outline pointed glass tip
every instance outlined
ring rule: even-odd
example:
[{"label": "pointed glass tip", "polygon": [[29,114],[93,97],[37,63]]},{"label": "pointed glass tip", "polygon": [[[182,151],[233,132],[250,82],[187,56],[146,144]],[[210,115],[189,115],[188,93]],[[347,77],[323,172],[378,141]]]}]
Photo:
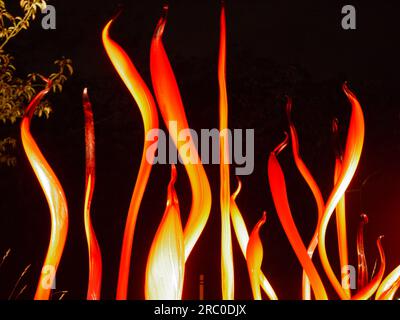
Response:
[{"label": "pointed glass tip", "polygon": [[88,90],[86,86],[83,90],[82,97],[84,106],[85,105],[90,104],[89,96],[88,94]]},{"label": "pointed glass tip", "polygon": [[267,218],[267,212],[265,211],[263,211],[262,216],[260,220],[263,222],[261,223],[265,223]]},{"label": "pointed glass tip", "polygon": [[339,125],[339,121],[338,118],[334,117],[336,118],[333,118],[331,126],[331,129],[332,133],[337,134],[338,132]]},{"label": "pointed glass tip", "polygon": [[169,5],[168,3],[164,3],[163,8],[163,14],[167,14],[168,13]]},{"label": "pointed glass tip", "polygon": [[286,105],[285,108],[286,113],[289,123],[293,122],[292,121],[291,115],[292,109],[292,100],[287,94],[285,97],[286,101]]}]

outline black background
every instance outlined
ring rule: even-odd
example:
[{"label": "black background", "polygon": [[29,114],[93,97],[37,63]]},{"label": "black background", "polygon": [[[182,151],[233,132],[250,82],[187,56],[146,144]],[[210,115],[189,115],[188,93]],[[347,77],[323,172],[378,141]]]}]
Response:
[{"label": "black background", "polygon": [[[398,196],[400,192],[400,118],[398,97],[400,64],[398,7],[395,1],[346,2],[336,1],[227,1],[227,75],[230,128],[255,128],[255,169],[252,175],[243,177],[243,190],[237,201],[249,229],[255,224],[264,209],[268,211],[267,224],[263,227],[264,253],[263,269],[280,298],[296,299],[301,297],[301,268],[278,221],[267,183],[267,156],[281,140],[287,127],[283,96],[288,93],[294,100],[293,117],[299,133],[302,155],[327,198],[332,187],[334,154],[331,146],[330,124],[333,117],[339,118],[344,139],[351,109],[340,87],[346,79],[364,107],[366,126],[366,140],[360,165],[348,192],[348,234],[351,263],[356,265],[356,232],[360,211],[367,213],[370,219],[366,234],[366,252],[371,272],[377,257],[376,238],[383,233],[388,272],[400,263],[398,229],[400,225]],[[75,74],[66,84],[62,94],[49,96],[55,107],[50,120],[34,119],[32,126],[33,135],[59,178],[67,195],[70,214],[70,228],[66,246],[57,276],[57,290],[68,290],[65,299],[85,299],[87,286],[87,251],[83,221],[84,167],[84,136],[81,90],[88,85],[96,120],[97,176],[92,215],[103,255],[103,298],[114,299],[121,245],[126,215],[142,152],[143,138],[141,117],[137,107],[111,65],[101,44],[101,30],[120,4],[124,5],[123,12],[111,30],[111,36],[124,47],[150,87],[149,50],[152,33],[161,13],[163,2],[159,1],[50,1],[57,9],[57,29],[47,31],[40,28],[40,15],[29,30],[20,34],[7,49],[16,56],[16,66],[22,76],[34,70],[45,74],[53,71],[51,62],[63,55],[73,60]],[[164,42],[180,88],[190,126],[195,130],[218,127],[217,63],[220,1],[171,1]],[[12,254],[0,270],[0,297],[7,298],[23,269],[29,264],[33,266],[21,283],[29,286],[21,298],[32,298],[47,247],[50,230],[48,208],[39,185],[19,144],[17,150],[18,162],[15,168],[0,167],[0,253],[12,248]],[[198,275],[205,274],[205,296],[209,299],[220,299],[220,257],[219,169],[217,165],[205,165],[213,193],[212,211],[207,227],[186,264],[184,298],[198,298]],[[170,167],[157,165],[153,169],[138,218],[133,251],[129,298],[141,300],[144,296],[144,270],[150,244],[164,210]],[[304,241],[308,243],[316,224],[316,210],[312,195],[301,178],[288,148],[280,157],[285,174],[292,211]],[[235,297],[242,299],[252,298],[245,262],[233,236],[235,263]],[[190,207],[191,196],[184,167],[178,166],[177,190],[184,222]],[[341,7],[351,3],[357,8],[357,31],[341,29]],[[328,232],[328,248],[335,270],[339,270],[334,222]],[[18,126],[2,126],[1,135],[19,137]],[[331,297],[336,297],[323,276]],[[369,177],[361,193],[360,186]],[[323,275],[316,255],[315,262]]]}]

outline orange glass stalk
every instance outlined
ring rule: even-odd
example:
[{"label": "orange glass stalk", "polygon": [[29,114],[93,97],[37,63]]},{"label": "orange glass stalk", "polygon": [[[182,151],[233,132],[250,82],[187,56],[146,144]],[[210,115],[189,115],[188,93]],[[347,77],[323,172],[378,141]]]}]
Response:
[{"label": "orange glass stalk", "polygon": [[366,259],[364,245],[364,228],[367,223],[368,223],[368,219],[367,215],[363,214],[362,213],[357,233],[357,258],[358,262],[357,269],[357,287],[359,290],[366,286],[369,277],[368,274],[367,260]]},{"label": "orange glass stalk", "polygon": [[249,239],[249,236],[247,228],[242,215],[236,203],[236,199],[240,192],[242,187],[242,183],[239,177],[236,176],[238,184],[237,188],[231,196],[230,201],[230,210],[233,227],[242,252],[246,259],[246,252]]},{"label": "orange glass stalk", "polygon": [[377,300],[393,300],[395,295],[399,289],[400,285],[400,278],[396,278],[398,279],[393,283],[394,284],[390,287],[380,295],[375,298]]},{"label": "orange glass stalk", "polygon": [[[292,100],[288,97],[286,107],[286,112],[289,124],[291,140],[292,144],[292,151],[295,163],[300,173],[306,182],[312,193],[314,197],[317,207],[317,222],[315,230],[307,249],[308,254],[311,260],[318,243],[318,225],[323,213],[324,207],[324,201],[320,190],[316,182],[311,173],[302,159],[300,154],[300,150],[297,132],[291,117],[292,104]],[[311,298],[310,282],[305,271],[303,269],[302,288],[302,295],[304,300],[310,300]]]},{"label": "orange glass stalk", "polygon": [[230,216],[230,192],[229,151],[230,150],[228,132],[228,108],[226,84],[226,24],[224,3],[222,6],[220,20],[220,41],[218,71],[219,93],[219,118],[220,140],[220,197],[221,219],[221,268],[222,290],[222,297],[226,300],[234,300],[234,269],[232,247],[232,242]]},{"label": "orange glass stalk", "polygon": [[178,200],[174,185],[177,175],[176,168],[172,164],[171,171],[171,179],[168,187],[167,204],[163,217],[152,243],[147,263],[145,278],[145,298],[152,300],[177,300],[182,298],[182,294],[184,277],[185,262],[183,233]]},{"label": "orange glass stalk", "polygon": [[350,299],[348,292],[343,289],[340,282],[338,281],[332,268],[327,255],[325,239],[328,225],[333,212],[343,196],[353,177],[357,168],[363,146],[364,136],[364,116],[360,105],[356,97],[348,88],[345,82],[343,89],[352,106],[352,110],[348,134],[343,159],[341,172],[333,189],[326,203],[325,209],[319,227],[318,246],[321,262],[326,273],[335,290],[341,299]]},{"label": "orange glass stalk", "polygon": [[[239,178],[237,177],[238,182],[238,186],[235,192],[232,194],[230,202],[230,209],[232,222],[236,236],[238,240],[240,248],[245,259],[246,259],[247,245],[248,247],[249,236],[247,228],[241,213],[236,203],[236,198],[239,193],[241,189],[242,184]],[[279,300],[273,288],[268,280],[261,270],[260,272],[260,282],[261,286],[266,294],[270,300]]]},{"label": "orange glass stalk", "polygon": [[362,288],[358,290],[358,291],[352,298],[352,300],[366,300],[370,298],[377,290],[379,286],[382,281],[384,274],[386,265],[386,261],[384,251],[381,242],[383,236],[380,236],[377,240],[377,244],[379,252],[380,258],[380,266],[378,271],[371,281]]},{"label": "orange glass stalk", "polygon": [[123,238],[116,296],[118,300],[125,300],[127,297],[128,284],[133,240],[137,217],[142,199],[144,194],[151,170],[154,156],[156,142],[151,141],[146,139],[146,136],[149,131],[158,128],[158,116],[154,99],[149,89],[124,50],[114,41],[109,37],[109,30],[113,20],[110,20],[103,30],[102,35],[103,44],[109,58],[125,85],[136,102],[138,106],[143,120],[144,128],[144,146],[139,170],[131,199]]},{"label": "orange glass stalk", "polygon": [[83,103],[85,122],[86,169],[85,188],[84,219],[85,230],[88,246],[89,268],[89,274],[87,296],[87,300],[99,300],[101,292],[102,272],[102,260],[100,248],[96,236],[91,220],[90,212],[93,194],[95,186],[95,137],[93,115],[92,107],[86,87],[83,92]]},{"label": "orange glass stalk", "polygon": [[[351,297],[350,283],[345,284],[344,281],[348,282],[347,267],[349,265],[348,256],[347,234],[346,225],[345,193],[339,201],[336,208],[336,223],[338,243],[339,258],[341,270],[341,277],[342,287],[349,297]],[[343,154],[340,145],[338,133],[338,120],[334,119],[332,123],[332,132],[335,145],[335,157],[334,180],[334,185],[337,183],[342,167]]]},{"label": "orange glass stalk", "polygon": [[257,223],[251,232],[247,248],[246,255],[247,264],[253,295],[254,300],[260,300],[262,299],[260,287],[260,282],[261,268],[263,257],[263,246],[260,238],[259,233],[261,227],[266,221],[266,212],[264,212],[262,217]]},{"label": "orange glass stalk", "polygon": [[316,299],[321,300],[327,300],[327,295],[321,279],[310,257],[293,220],[288,200],[285,180],[283,172],[276,156],[287,146],[288,140],[288,135],[286,134],[285,140],[274,149],[270,154],[268,162],[268,178],[272,196],[278,216],[285,232],[298,259],[306,273],[314,293]]},{"label": "orange glass stalk", "polygon": [[39,280],[34,298],[36,300],[48,300],[54,283],[57,269],[62,256],[68,229],[68,214],[67,201],[62,187],[57,177],[41,152],[30,132],[30,124],[36,108],[43,98],[50,90],[52,85],[51,81],[43,78],[47,83],[46,88],[39,92],[30,103],[26,109],[21,124],[21,136],[23,147],[32,168],[39,182],[44,193],[50,210],[51,224],[51,229],[49,245]]},{"label": "orange glass stalk", "polygon": [[[185,260],[189,257],[190,253],[200,236],[205,226],[209,216],[211,207],[211,192],[209,182],[195,146],[192,138],[188,141],[183,141],[177,138],[177,132],[188,131],[189,127],[179,90],[173,71],[163,45],[162,38],[166,22],[167,6],[165,6],[163,14],[156,27],[151,46],[150,55],[150,65],[152,82],[156,97],[162,116],[174,143],[178,150],[180,157],[184,160],[191,187],[192,195],[192,204],[187,222],[184,229],[185,249]],[[197,159],[196,163],[191,162],[186,153],[180,146],[190,144],[191,158]],[[170,123],[175,123],[176,127],[172,128]]]},{"label": "orange glass stalk", "polygon": [[377,300],[391,300],[393,299],[395,294],[399,288],[400,286],[400,265],[399,265],[382,281],[376,293],[375,298]]}]

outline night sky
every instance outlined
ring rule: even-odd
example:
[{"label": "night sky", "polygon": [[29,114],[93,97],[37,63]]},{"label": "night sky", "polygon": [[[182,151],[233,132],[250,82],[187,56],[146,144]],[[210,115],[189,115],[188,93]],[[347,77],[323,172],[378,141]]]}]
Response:
[{"label": "night sky", "polygon": [[[366,124],[366,139],[360,165],[347,193],[348,232],[350,263],[356,265],[356,232],[361,211],[369,215],[369,223],[366,229],[366,254],[371,272],[378,255],[375,240],[384,233],[383,243],[387,259],[387,273],[400,263],[400,201],[400,110],[398,101],[400,61],[398,1],[273,1],[260,1],[226,1],[227,29],[227,76],[230,128],[255,128],[255,169],[253,175],[242,177],[243,189],[237,201],[249,229],[253,227],[264,209],[268,212],[267,224],[261,229],[264,248],[263,270],[281,299],[297,299],[301,297],[301,267],[279,223],[267,182],[267,161],[269,153],[281,140],[288,127],[284,108],[285,94],[293,97],[293,119],[298,130],[303,158],[319,184],[326,200],[332,188],[334,153],[331,142],[330,125],[334,116],[339,119],[344,143],[351,108],[340,86],[346,80],[363,107]],[[121,4],[124,10],[111,29],[111,37],[125,49],[150,88],[149,48],[152,35],[163,8],[163,1],[62,1],[49,1],[57,10],[57,30],[43,30],[40,26],[40,14],[29,30],[18,35],[6,49],[16,57],[15,63],[21,77],[33,71],[48,74],[55,70],[51,62],[62,56],[73,59],[74,75],[66,82],[62,93],[48,95],[55,111],[48,120],[33,119],[32,134],[62,183],[68,200],[70,219],[67,243],[57,275],[56,291],[67,290],[66,299],[85,299],[87,287],[87,250],[83,220],[83,208],[85,163],[83,109],[81,103],[81,90],[87,85],[93,106],[96,135],[97,176],[92,215],[103,256],[103,283],[102,298],[113,299],[115,295],[122,238],[126,216],[139,165],[143,143],[142,121],[138,108],[109,61],[101,42],[101,30]],[[196,130],[218,127],[218,94],[217,71],[220,1],[169,1],[168,20],[164,35],[164,43],[178,82],[190,127]],[[29,263],[33,265],[19,286],[29,285],[21,298],[32,299],[48,245],[50,219],[45,199],[18,139],[16,167],[0,167],[0,255],[11,247],[12,253],[0,270],[0,298],[7,298],[20,274]],[[205,165],[213,195],[212,211],[206,228],[187,263],[183,298],[197,299],[199,274],[205,274],[205,298],[220,299],[220,250],[219,165]],[[165,207],[170,166],[155,165],[139,212],[133,249],[129,299],[144,299],[144,272],[149,248]],[[292,212],[304,242],[308,244],[316,224],[316,209],[312,195],[295,167],[291,151],[288,147],[279,157],[285,175]],[[242,299],[252,298],[245,262],[233,234],[235,263],[236,297]],[[179,164],[177,188],[183,222],[190,208],[191,195],[185,169]],[[341,29],[341,7],[346,4],[355,5],[357,12],[357,30]],[[328,235],[328,253],[335,269],[339,270],[334,222],[330,224]],[[8,136],[19,138],[19,126],[1,124],[0,138]],[[314,259],[331,297],[336,297],[325,276],[316,254]],[[236,188],[233,171],[231,189]]]}]

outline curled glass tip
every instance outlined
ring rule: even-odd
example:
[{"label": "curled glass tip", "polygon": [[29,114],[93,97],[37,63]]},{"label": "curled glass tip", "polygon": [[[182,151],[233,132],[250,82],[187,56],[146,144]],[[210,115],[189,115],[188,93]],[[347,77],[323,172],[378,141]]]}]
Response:
[{"label": "curled glass tip", "polygon": [[163,4],[163,8],[161,16],[157,24],[153,37],[156,38],[161,38],[163,34],[167,18],[169,7],[168,3]]},{"label": "curled glass tip", "polygon": [[284,132],[285,136],[284,140],[274,149],[272,153],[276,155],[277,155],[287,146],[289,137],[287,132],[286,131]]},{"label": "curled glass tip", "polygon": [[231,196],[234,201],[236,198],[240,192],[242,187],[242,183],[240,178],[238,177],[240,176],[236,176],[237,184],[238,182],[237,189],[235,191],[232,195],[233,196]]},{"label": "curled glass tip", "polygon": [[111,20],[113,21],[117,19],[121,14],[124,8],[124,5],[120,3],[115,10],[114,14],[112,16]]}]

